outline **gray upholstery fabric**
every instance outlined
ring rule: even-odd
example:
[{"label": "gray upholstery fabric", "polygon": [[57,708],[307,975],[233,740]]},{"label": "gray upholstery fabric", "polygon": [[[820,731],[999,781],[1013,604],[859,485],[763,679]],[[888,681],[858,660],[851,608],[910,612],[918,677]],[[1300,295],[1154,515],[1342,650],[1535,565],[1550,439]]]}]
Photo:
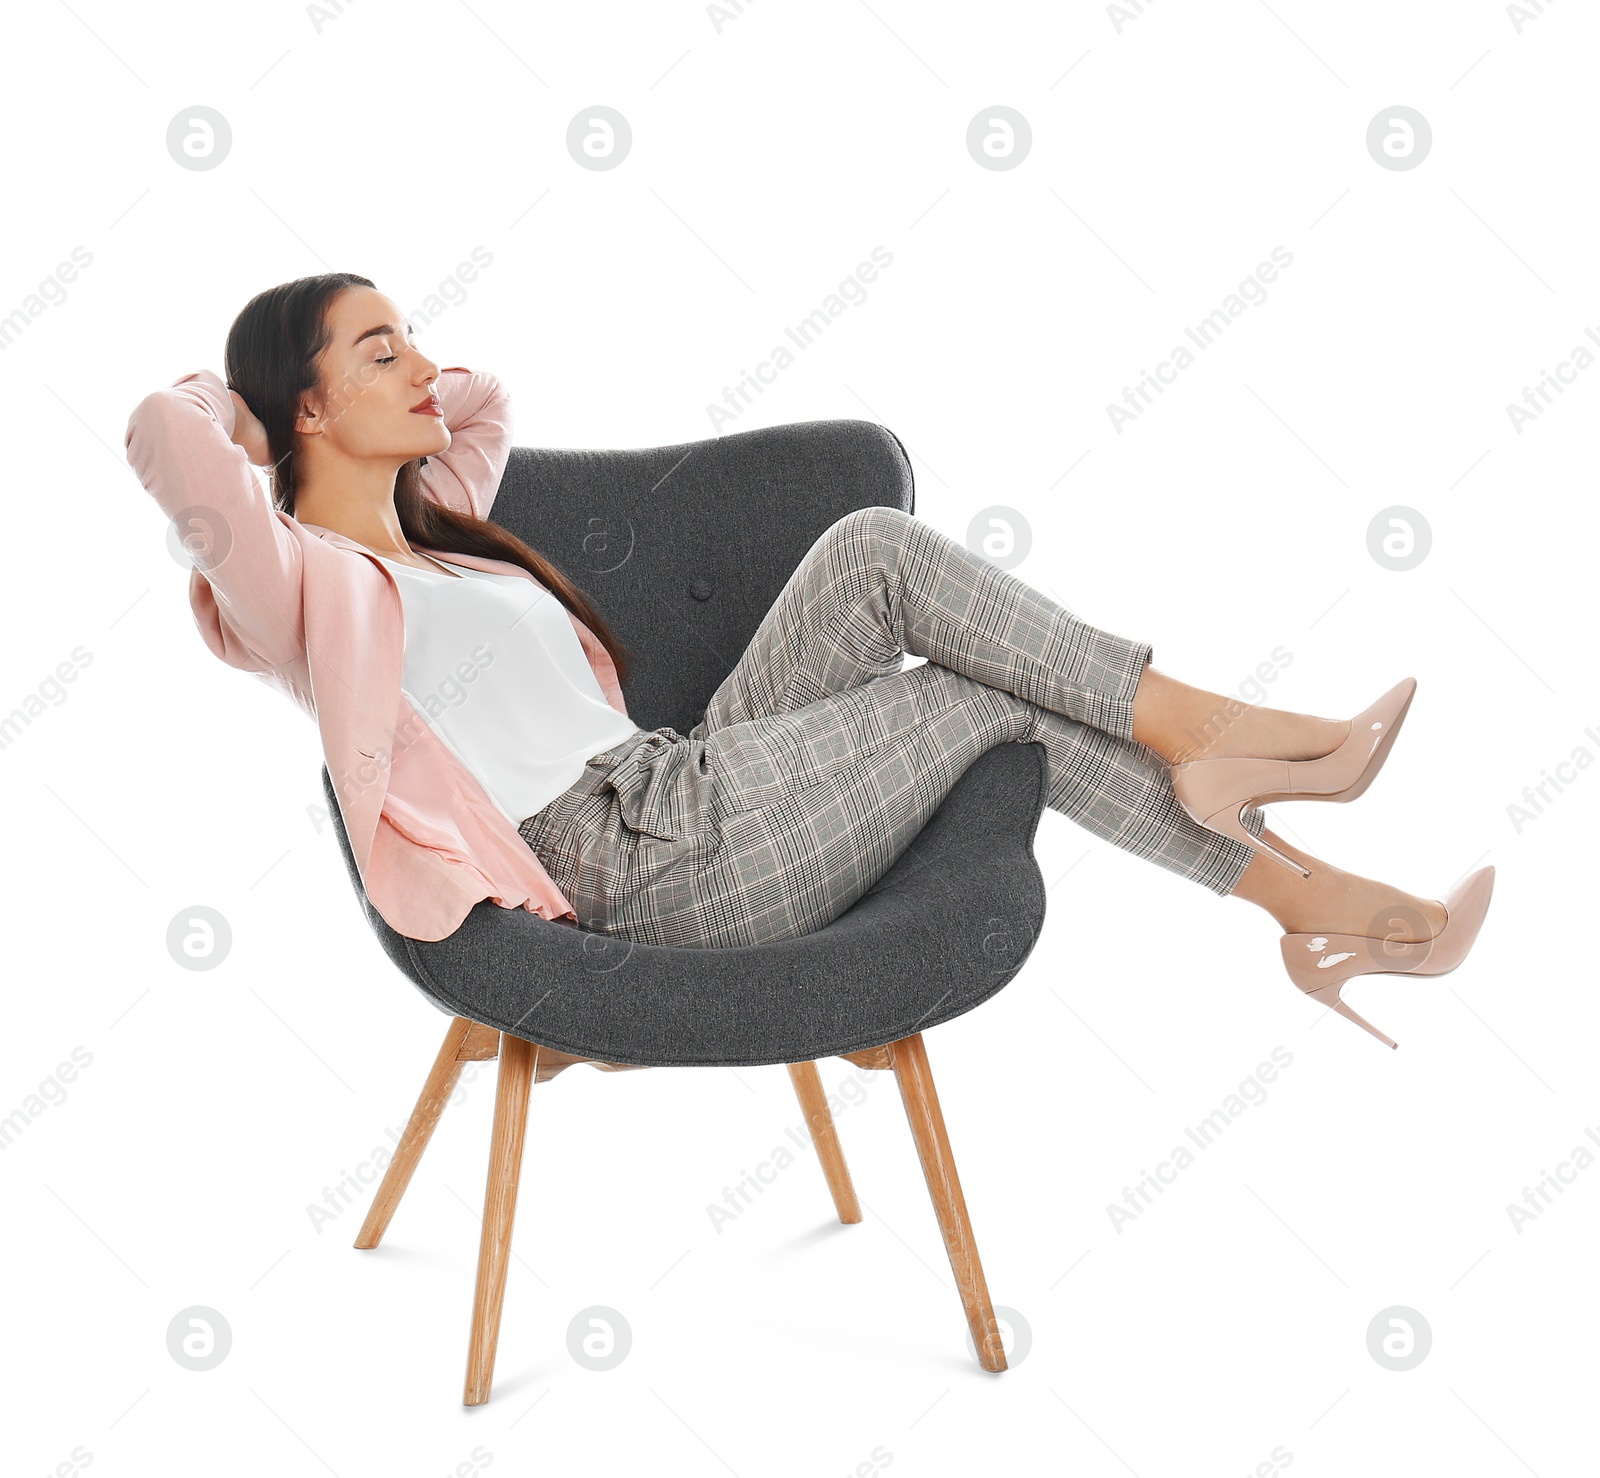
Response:
[{"label": "gray upholstery fabric", "polygon": [[[1013,978],[1039,936],[1046,894],[1031,845],[1048,790],[1044,746],[1004,743],[984,754],[967,770],[918,838],[871,890],[841,917],[815,933],[756,948],[673,949],[591,934],[483,900],[447,940],[417,942],[395,932],[366,900],[326,766],[321,778],[346,866],[370,925],[393,962],[435,1007],[582,1057],[650,1065],[750,1065],[803,1061],[868,1048],[947,1021],[985,1000]],[[691,729],[797,563],[824,528],[854,508],[877,504],[914,509],[910,464],[893,433],[865,420],[830,420],[764,428],[677,446],[614,451],[514,448],[494,508],[494,520],[539,549],[590,595],[632,653],[634,672],[623,693],[640,728]]]},{"label": "gray upholstery fabric", "polygon": [[822,529],[856,508],[879,503],[915,512],[911,466],[900,443],[888,429],[868,421],[843,419],[789,424],[660,448],[605,450],[513,448],[493,511],[493,520],[539,550],[590,595],[634,658],[634,676],[623,690],[630,716],[645,730],[668,725],[685,734],[698,721],[714,689],[733,666],[779,591]]}]

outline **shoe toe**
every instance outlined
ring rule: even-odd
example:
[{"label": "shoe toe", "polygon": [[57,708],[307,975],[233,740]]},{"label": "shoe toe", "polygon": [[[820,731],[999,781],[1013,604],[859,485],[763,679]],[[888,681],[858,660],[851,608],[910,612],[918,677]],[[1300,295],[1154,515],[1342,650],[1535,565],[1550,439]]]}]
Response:
[{"label": "shoe toe", "polygon": [[1456,962],[1463,958],[1474,942],[1484,919],[1493,892],[1495,869],[1491,864],[1471,873],[1446,895],[1444,901],[1449,916],[1445,933],[1438,937],[1442,940],[1448,935],[1448,950]]}]

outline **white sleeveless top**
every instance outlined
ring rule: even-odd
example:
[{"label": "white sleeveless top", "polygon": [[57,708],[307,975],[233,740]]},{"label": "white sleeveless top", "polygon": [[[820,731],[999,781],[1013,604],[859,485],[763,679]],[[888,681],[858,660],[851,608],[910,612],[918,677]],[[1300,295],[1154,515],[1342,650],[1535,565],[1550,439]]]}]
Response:
[{"label": "white sleeveless top", "polygon": [[478,570],[442,561],[456,576],[379,556],[394,575],[401,593],[404,612],[403,694],[515,825],[540,810],[582,775],[586,760],[638,732],[637,724],[607,703],[564,605],[524,576]]}]

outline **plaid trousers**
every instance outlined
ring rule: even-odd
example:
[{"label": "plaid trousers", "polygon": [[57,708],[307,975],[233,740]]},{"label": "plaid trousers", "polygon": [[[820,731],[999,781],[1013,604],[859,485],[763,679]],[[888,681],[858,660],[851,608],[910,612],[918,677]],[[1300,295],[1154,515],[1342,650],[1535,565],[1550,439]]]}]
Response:
[{"label": "plaid trousers", "polygon": [[[1200,826],[1178,804],[1164,759],[1132,738],[1132,700],[1152,646],[1103,631],[927,524],[893,507],[868,507],[842,517],[819,536],[687,737],[668,727],[639,733],[588,762],[581,778],[518,828],[577,913],[580,927],[653,944],[700,947],[758,944],[816,930],[842,913],[889,870],[973,760],[997,743],[1041,741],[1047,750],[1048,805],[1113,844],[1227,896],[1255,853]],[[1245,823],[1258,836],[1266,815],[1252,806]],[[905,652],[928,660],[905,670]]]}]

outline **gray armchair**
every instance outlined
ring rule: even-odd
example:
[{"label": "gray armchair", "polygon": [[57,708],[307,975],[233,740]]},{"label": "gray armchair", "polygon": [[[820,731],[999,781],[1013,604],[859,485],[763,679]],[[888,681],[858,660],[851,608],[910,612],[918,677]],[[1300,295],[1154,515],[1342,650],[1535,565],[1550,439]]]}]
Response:
[{"label": "gray armchair", "polygon": [[[921,1033],[978,1006],[1013,978],[1035,943],[1044,916],[1045,890],[1031,845],[1047,793],[1044,746],[1003,743],[971,765],[911,846],[852,908],[819,932],[759,947],[696,949],[658,947],[575,929],[482,900],[448,939],[422,942],[397,934],[366,900],[326,767],[321,777],[346,864],[369,923],[392,962],[452,1023],[355,1246],[377,1247],[466,1060],[500,1059],[464,1404],[489,1399],[531,1086],[579,1062],[614,1071],[654,1066],[787,1065],[841,1223],[862,1219],[815,1064],[827,1055],[895,1073],[981,1367],[997,1373],[1007,1365],[938,1102]],[[870,421],[828,420],[753,430],[676,446],[622,450],[514,448],[495,505],[495,520],[543,552],[592,597],[635,658],[625,701],[639,727],[690,730],[803,555],[826,526],[855,508],[881,503],[915,511],[911,467],[898,438]]]}]

